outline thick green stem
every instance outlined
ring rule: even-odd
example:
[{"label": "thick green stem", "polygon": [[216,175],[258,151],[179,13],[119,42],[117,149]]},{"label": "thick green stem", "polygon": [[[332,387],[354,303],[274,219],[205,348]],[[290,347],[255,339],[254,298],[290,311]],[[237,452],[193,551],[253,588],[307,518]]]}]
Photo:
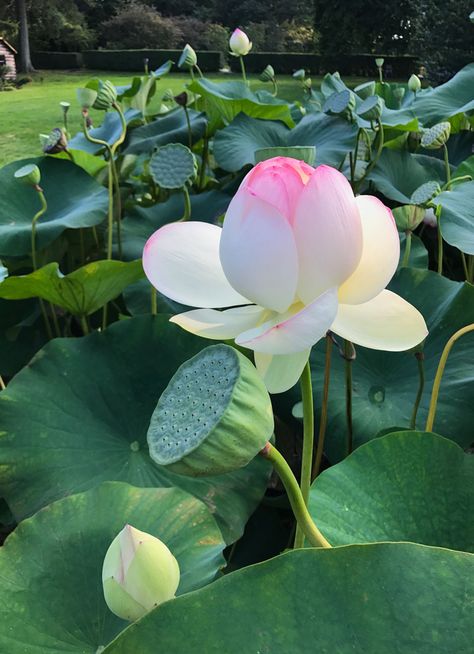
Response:
[{"label": "thick green stem", "polygon": [[121,125],[121,133],[117,141],[115,141],[111,147],[112,148],[112,152],[114,155],[119,146],[125,141],[127,130],[127,125],[125,117],[121,108],[118,103],[114,103],[112,106],[118,114],[120,119]]},{"label": "thick green stem", "polygon": [[[302,395],[303,413],[303,442],[301,472],[300,484],[303,501],[307,507],[311,483],[311,477],[313,458],[314,432],[314,416],[312,386],[310,364],[308,360],[300,377],[300,383]],[[295,543],[295,547],[303,547],[304,535],[302,530],[298,523],[296,530]]]},{"label": "thick green stem", "polygon": [[[31,253],[33,269],[35,272],[37,269],[36,238],[36,226],[38,221],[45,213],[47,209],[47,202],[44,194],[42,190],[38,185],[34,188],[37,192],[41,202],[41,208],[34,216],[32,220],[31,231]],[[45,303],[43,299],[39,298],[40,308],[48,337],[50,339],[53,337],[52,330]]]},{"label": "thick green stem", "polygon": [[383,125],[379,117],[377,120],[378,129],[377,133],[378,139],[377,149],[376,153],[374,157],[367,167],[363,177],[359,182],[359,184],[365,179],[375,166],[379,159],[381,155],[383,149],[384,141],[384,130]]},{"label": "thick green stem", "polygon": [[6,388],[6,386],[3,379],[1,375],[0,376],[0,390],[5,390]]},{"label": "thick green stem", "polygon": [[346,409],[346,423],[347,427],[346,454],[348,455],[352,452],[353,446],[353,432],[352,409],[352,363],[355,357],[355,352],[353,344],[349,340],[344,340],[345,377]]},{"label": "thick green stem", "polygon": [[438,253],[437,272],[442,276],[443,270],[443,239],[441,231],[439,211],[436,211],[437,219],[437,233],[438,249]]},{"label": "thick green stem", "polygon": [[417,394],[414,405],[410,423],[410,429],[416,429],[416,423],[417,415],[419,407],[422,397],[424,389],[425,382],[424,363],[424,352],[416,352],[415,356],[417,360],[419,377],[419,384]]},{"label": "thick green stem", "polygon": [[330,548],[331,546],[316,526],[309,513],[300,489],[294,476],[287,462],[277,449],[268,442],[265,447],[261,450],[260,455],[270,461],[281,480],[287,493],[289,501],[297,522],[297,527],[301,532],[303,536],[301,544],[297,545],[295,539],[295,547],[304,547],[304,538],[305,536],[312,546],[317,547]]},{"label": "thick green stem", "polygon": [[273,92],[272,93],[273,97],[277,97],[278,93],[278,87],[276,79],[272,79],[273,88]]},{"label": "thick green stem", "polygon": [[81,315],[80,318],[80,322],[82,330],[84,335],[88,335],[90,332],[86,317],[85,315]]},{"label": "thick green stem", "polygon": [[436,414],[437,403],[439,394],[440,386],[447,360],[453,346],[457,340],[467,333],[474,331],[474,324],[471,324],[460,329],[449,339],[444,348],[439,362],[433,385],[425,431],[432,431]]},{"label": "thick green stem", "polygon": [[406,237],[405,246],[405,251],[403,259],[401,266],[404,267],[408,267],[411,250],[412,238],[412,234],[411,230],[407,230],[405,233]]},{"label": "thick green stem", "polygon": [[332,336],[329,332],[326,336],[326,347],[325,360],[324,381],[322,401],[321,413],[316,454],[312,472],[312,478],[313,480],[319,475],[324,447],[324,446],[328,414],[328,404],[330,375],[332,350],[333,344]]},{"label": "thick green stem", "polygon": [[449,187],[451,182],[451,173],[449,161],[449,155],[447,147],[445,143],[443,147],[444,149],[444,158],[446,174],[446,183],[447,187]]},{"label": "thick green stem", "polygon": [[122,246],[121,229],[122,207],[120,185],[119,177],[115,160],[111,152],[111,162],[115,195],[114,209],[115,213],[116,224],[117,238],[118,256],[121,261],[122,258]]},{"label": "thick green stem", "polygon": [[156,289],[152,286],[151,287],[151,314],[153,315],[157,315],[157,293]]},{"label": "thick green stem", "polygon": [[207,130],[207,124],[206,129],[204,137],[201,165],[199,179],[199,189],[203,190],[205,186],[205,182],[207,165],[209,150],[209,138]]},{"label": "thick green stem", "polygon": [[186,185],[184,185],[182,191],[183,189],[184,200],[185,204],[184,213],[180,221],[184,222],[188,220],[191,216],[191,210],[192,210],[190,197],[189,192]]},{"label": "thick green stem", "polygon": [[246,75],[245,66],[244,61],[242,56],[239,57],[240,61],[242,76],[244,83],[248,85],[248,81]]}]

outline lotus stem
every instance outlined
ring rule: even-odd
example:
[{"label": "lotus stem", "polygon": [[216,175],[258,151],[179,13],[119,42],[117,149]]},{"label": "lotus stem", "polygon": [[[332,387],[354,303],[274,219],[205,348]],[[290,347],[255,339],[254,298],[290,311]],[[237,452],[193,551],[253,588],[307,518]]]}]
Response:
[{"label": "lotus stem", "polygon": [[[47,202],[44,194],[40,186],[36,184],[35,188],[41,202],[41,209],[33,216],[31,227],[31,253],[33,269],[35,272],[37,269],[36,240],[36,226],[39,219],[44,215],[47,210]],[[53,338],[52,330],[46,308],[46,304],[42,298],[39,299],[40,308],[43,318],[47,335],[49,339]]]},{"label": "lotus stem", "polygon": [[192,141],[192,131],[188,110],[186,106],[183,106],[184,111],[186,119],[188,134],[188,146],[191,151],[193,146]]},{"label": "lotus stem", "polygon": [[157,293],[156,289],[152,286],[151,287],[151,314],[153,315],[157,315]]},{"label": "lotus stem", "polygon": [[[84,335],[88,335],[90,332],[86,317],[84,314],[80,316],[80,322],[82,330]],[[105,305],[104,310],[106,307]]]},{"label": "lotus stem", "polygon": [[180,218],[180,222],[184,222],[188,220],[191,216],[191,212],[192,208],[191,203],[189,192],[187,188],[186,184],[182,187],[184,198],[185,206],[184,213],[181,219]]},{"label": "lotus stem", "polygon": [[297,545],[295,539],[295,547],[304,547],[304,537],[315,547],[332,548],[330,544],[316,526],[308,510],[302,494],[297,482],[287,462],[277,449],[268,442],[260,452],[260,455],[271,462],[274,468],[281,480],[287,493],[289,501],[297,522],[297,529],[302,533],[302,538],[301,543]]},{"label": "lotus stem", "polygon": [[[311,477],[313,458],[314,434],[314,416],[312,386],[310,364],[308,359],[300,378],[300,383],[302,395],[303,413],[303,442],[301,472],[300,484],[303,501],[306,507],[308,503],[311,481]],[[296,529],[295,542],[295,548],[303,547],[304,539],[304,533],[298,522]]]},{"label": "lotus stem", "polygon": [[449,154],[448,149],[446,144],[443,145],[444,153],[444,158],[446,174],[447,186],[448,188],[451,182],[451,173],[449,161]]},{"label": "lotus stem", "polygon": [[346,451],[347,456],[352,452],[353,446],[353,430],[352,407],[352,363],[355,358],[355,350],[353,345],[349,340],[344,340],[343,354],[345,361],[345,382],[346,404],[346,422],[347,428]]},{"label": "lotus stem", "polygon": [[424,389],[425,382],[424,363],[424,352],[416,352],[415,356],[417,360],[419,377],[419,384],[417,394],[414,405],[410,423],[410,428],[414,430],[416,429],[416,423],[417,415],[419,407],[422,397]]},{"label": "lotus stem", "polygon": [[244,82],[248,87],[248,81],[246,75],[245,65],[244,63],[243,56],[239,56],[241,68],[242,76]]},{"label": "lotus stem", "polygon": [[411,250],[412,240],[412,234],[411,230],[407,230],[405,233],[406,237],[405,246],[405,251],[401,266],[404,267],[408,267]]},{"label": "lotus stem", "polygon": [[3,379],[1,375],[0,376],[0,390],[5,390],[6,388],[6,386]]},{"label": "lotus stem", "polygon": [[461,328],[453,334],[444,347],[438,366],[433,385],[425,431],[432,431],[436,414],[437,404],[442,377],[444,372],[448,357],[454,344],[464,335],[470,332],[474,331],[474,323]]},{"label": "lotus stem", "polygon": [[441,276],[443,273],[443,239],[441,231],[440,221],[441,209],[441,205],[438,205],[436,209],[437,225],[438,254],[437,271]]},{"label": "lotus stem", "polygon": [[324,380],[321,413],[315,461],[314,462],[312,474],[312,481],[319,475],[324,446],[328,414],[328,404],[330,377],[331,361],[333,343],[332,336],[329,332],[326,337],[325,365],[324,376]]}]

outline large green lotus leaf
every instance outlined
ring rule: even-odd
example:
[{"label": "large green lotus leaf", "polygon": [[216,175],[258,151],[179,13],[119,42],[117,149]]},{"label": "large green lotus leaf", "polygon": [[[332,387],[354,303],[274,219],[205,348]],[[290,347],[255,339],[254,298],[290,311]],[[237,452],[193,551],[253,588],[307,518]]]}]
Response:
[{"label": "large green lotus leaf", "polygon": [[142,279],[137,282],[132,284],[125,289],[123,293],[123,297],[127,308],[131,315],[151,314],[151,301],[152,293],[156,294],[156,304],[158,313],[177,314],[190,309],[190,307],[182,305],[168,298],[154,289],[147,279]]},{"label": "large green lotus leaf", "polygon": [[433,204],[442,206],[440,224],[443,239],[463,252],[472,255],[474,254],[474,180],[454,186],[451,191],[444,191],[432,200]]},{"label": "large green lotus leaf", "polygon": [[175,488],[166,489],[138,488],[123,483],[109,482],[91,490],[59,500],[21,523],[0,550],[0,572],[2,579],[0,590],[0,649],[11,654],[74,654],[95,654],[129,624],[116,617],[105,604],[102,587],[102,566],[105,554],[111,542],[127,523],[160,538],[172,551],[180,566],[181,577],[177,595],[197,589],[211,582],[225,562],[222,555],[224,543],[215,521],[203,503],[182,490]]},{"label": "large green lotus leaf", "polygon": [[[458,177],[466,175],[470,175],[474,180],[474,154],[463,161],[456,169],[452,177]],[[473,146],[474,148],[474,143]]]},{"label": "large green lotus leaf", "polygon": [[[461,167],[462,163],[470,157],[474,151],[474,131],[466,131],[465,129],[455,134],[452,133],[447,143],[449,161],[452,166]],[[440,148],[435,150],[427,150],[420,147],[420,153],[435,157],[441,160],[444,160],[444,148]]]},{"label": "large green lotus leaf", "polygon": [[465,67],[446,83],[419,95],[413,103],[412,108],[422,123],[426,126],[430,126],[445,120],[458,114],[474,109],[474,101],[472,91],[474,87],[474,62]]},{"label": "large green lotus leaf", "polygon": [[390,199],[403,204],[409,204],[412,193],[423,184],[429,181],[437,181],[442,185],[445,181],[445,170],[444,163],[436,158],[424,155],[415,155],[403,150],[397,150],[385,148],[374,168],[367,178],[373,183],[378,191]]},{"label": "large green lotus leaf", "polygon": [[[105,113],[103,122],[99,127],[90,129],[90,134],[93,138],[104,141],[111,145],[118,140],[122,132],[122,125],[118,113],[114,111]],[[78,132],[69,143],[70,148],[87,152],[91,154],[95,154],[102,150],[104,146],[88,141],[82,132]],[[127,124],[141,117],[141,112],[135,109],[127,109],[124,114]]]},{"label": "large green lotus leaf", "polygon": [[[418,120],[411,108],[389,109],[383,101],[383,107],[381,115],[381,122],[384,127],[399,131],[419,131],[419,125]],[[371,123],[358,117],[357,118],[357,122],[360,127],[369,128]]]},{"label": "large green lotus leaf", "polygon": [[[414,355],[410,352],[392,353],[356,347],[357,357],[353,364],[353,412],[354,448],[373,438],[380,432],[394,426],[408,428],[419,384],[418,365]],[[474,287],[470,284],[451,281],[431,271],[403,268],[391,282],[390,288],[415,306],[423,315],[430,331],[424,347],[426,382],[418,414],[417,426],[424,426],[426,419],[432,385],[442,350],[450,336],[460,328],[474,321]],[[472,399],[474,391],[472,364],[474,357],[474,336],[468,333],[454,346],[447,363],[442,381],[434,429],[466,448],[474,441],[472,426],[474,415]],[[329,398],[329,415],[325,451],[333,463],[345,456],[346,423],[344,362],[334,347]],[[311,358],[316,407],[320,406],[324,365],[324,344],[320,343],[313,351]]]},{"label": "large green lotus leaf", "polygon": [[19,301],[14,303],[0,299],[0,375],[6,378],[12,376],[18,372],[46,342],[47,338],[37,302],[31,300]]},{"label": "large green lotus leaf", "polygon": [[[178,221],[184,214],[184,199],[182,193],[177,193],[172,195],[164,202],[148,207],[134,206],[126,212],[122,225],[122,250],[124,258],[131,260],[141,257],[146,240],[158,229],[168,223]],[[214,222],[225,212],[231,199],[229,195],[219,190],[214,190],[191,196],[191,220],[195,221]]]},{"label": "large green lotus leaf", "polygon": [[209,118],[211,131],[231,122],[239,113],[243,113],[251,117],[269,120],[280,120],[291,128],[294,124],[290,110],[290,106],[286,101],[275,98],[267,93],[260,95],[252,92],[245,83],[234,81],[216,83],[206,79],[200,79],[192,82],[189,87],[192,92],[200,95],[206,100],[206,112]]},{"label": "large green lotus leaf", "polygon": [[[68,147],[68,152],[72,157],[75,164],[85,170],[85,172],[94,177],[102,170],[108,166],[107,162],[102,158],[89,153],[83,150],[73,150]],[[71,161],[70,156],[65,152],[61,152],[52,156],[56,159]]]},{"label": "large green lotus leaf", "polygon": [[150,419],[160,395],[179,366],[209,344],[208,340],[190,335],[168,321],[168,315],[135,317],[114,324],[104,332],[77,339],[56,339],[45,346],[27,367],[20,372],[0,395],[0,495],[5,497],[16,517],[21,519],[62,496],[86,490],[104,481],[125,481],[140,487],[181,487],[204,501],[215,515],[227,541],[233,541],[241,534],[246,521],[260,500],[266,487],[268,465],[258,459],[239,471],[216,477],[196,479],[177,475],[153,463],[148,453],[146,437]]},{"label": "large green lotus leaf", "polygon": [[347,154],[355,145],[357,130],[356,126],[340,118],[319,113],[306,115],[291,131],[280,122],[257,120],[241,114],[235,118],[231,124],[216,134],[214,142],[214,155],[219,166],[224,169],[233,172],[240,170],[245,165],[255,165],[255,151],[260,148],[284,146],[316,146],[316,165],[325,164],[338,167],[345,158]]},{"label": "large green lotus leaf", "polygon": [[[166,145],[170,143],[180,143],[188,145],[189,141],[188,129],[184,110],[180,107],[162,117],[158,117],[153,121],[145,125],[131,130],[125,149],[125,154],[132,154],[151,153],[156,147]],[[198,141],[203,137],[206,126],[206,120],[203,114],[189,108],[188,113],[190,121],[192,137],[194,142]]]},{"label": "large green lotus leaf", "polygon": [[14,177],[14,172],[24,165],[32,163],[38,165],[41,171],[41,183],[48,205],[47,212],[37,221],[36,236],[36,248],[41,249],[47,246],[67,228],[75,229],[94,226],[102,222],[107,214],[108,200],[107,191],[82,169],[68,161],[61,161],[51,157],[44,157],[37,159],[27,159],[11,163],[0,169],[0,256],[21,256],[31,253],[31,221],[41,207],[37,192],[31,187],[22,186]]},{"label": "large green lotus leaf", "polygon": [[474,458],[451,441],[432,433],[404,431],[377,438],[359,448],[343,461],[323,472],[313,484],[310,495],[309,510],[315,522],[332,545],[387,541],[409,541],[453,549],[474,552],[474,522],[471,517],[474,503]]},{"label": "large green lotus leaf", "polygon": [[84,316],[93,313],[116,297],[129,285],[139,280],[144,276],[141,260],[129,262],[102,260],[90,263],[64,276],[60,272],[58,263],[50,263],[28,275],[8,277],[5,281],[0,283],[0,298],[12,300],[20,300],[39,297],[65,309],[75,315]]},{"label": "large green lotus leaf", "polygon": [[474,630],[472,618],[472,595],[474,591],[474,555],[409,543],[381,543],[326,549],[294,550],[268,561],[230,574],[201,590],[162,605],[128,628],[105,650],[104,654],[187,654],[191,652],[224,654],[308,654],[314,652],[333,654],[466,654],[472,649]]}]

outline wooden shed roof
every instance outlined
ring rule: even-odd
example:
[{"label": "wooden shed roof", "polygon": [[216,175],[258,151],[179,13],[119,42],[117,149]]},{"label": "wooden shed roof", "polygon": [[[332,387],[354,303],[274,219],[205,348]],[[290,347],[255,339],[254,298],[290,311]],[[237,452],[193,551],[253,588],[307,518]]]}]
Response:
[{"label": "wooden shed roof", "polygon": [[4,38],[0,36],[0,45],[4,45],[8,48],[15,54],[17,54],[17,52],[15,48],[10,44]]}]

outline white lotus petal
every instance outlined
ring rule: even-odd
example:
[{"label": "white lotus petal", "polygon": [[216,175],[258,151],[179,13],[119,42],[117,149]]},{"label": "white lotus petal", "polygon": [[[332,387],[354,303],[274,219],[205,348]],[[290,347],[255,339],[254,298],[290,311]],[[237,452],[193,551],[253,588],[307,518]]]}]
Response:
[{"label": "white lotus petal", "polygon": [[154,233],[148,240],[145,246],[143,256],[143,268],[150,282],[163,294],[176,301],[190,306],[205,307],[225,307],[234,305],[249,304],[248,300],[231,287],[225,275],[219,259],[219,246],[222,230],[217,226],[202,222],[190,222],[168,224]]},{"label": "white lotus petal", "polygon": [[286,391],[296,384],[299,379],[311,352],[311,348],[301,352],[285,355],[273,355],[256,352],[254,354],[256,367],[266,386],[269,393],[280,393]]},{"label": "white lotus petal", "polygon": [[272,320],[266,322],[260,326],[242,333],[235,339],[236,343],[258,352],[269,354],[290,354],[300,352],[312,347],[318,340],[324,336],[333,322],[337,312],[337,289],[331,289],[300,310],[291,310],[284,315],[277,316]]},{"label": "white lotus petal", "polygon": [[225,217],[220,247],[220,257],[225,274],[233,287],[257,305],[283,313],[294,301],[298,274],[298,265],[296,248],[290,224],[277,209],[243,188],[234,197],[230,204]]},{"label": "white lotus petal", "polygon": [[179,314],[171,318],[170,321],[178,325],[187,331],[206,338],[219,340],[232,339],[239,335],[242,331],[247,330],[257,325],[264,315],[265,310],[255,305],[250,306],[234,308],[223,311],[219,311],[212,309],[197,309]]},{"label": "white lotus petal", "polygon": [[381,201],[372,196],[360,196],[355,199],[360,212],[362,226],[363,240],[362,255],[359,263],[353,274],[342,285],[339,290],[339,302],[347,304],[358,304],[366,302],[380,293],[387,285],[393,276],[397,268],[400,254],[400,242],[396,225],[391,212]]},{"label": "white lotus petal", "polygon": [[418,310],[399,296],[389,290],[383,290],[380,294],[368,302],[356,305],[340,304],[338,311],[331,330],[343,338],[365,347],[379,350],[392,351],[401,351],[409,349],[419,344],[426,338],[428,331],[424,318]]}]

